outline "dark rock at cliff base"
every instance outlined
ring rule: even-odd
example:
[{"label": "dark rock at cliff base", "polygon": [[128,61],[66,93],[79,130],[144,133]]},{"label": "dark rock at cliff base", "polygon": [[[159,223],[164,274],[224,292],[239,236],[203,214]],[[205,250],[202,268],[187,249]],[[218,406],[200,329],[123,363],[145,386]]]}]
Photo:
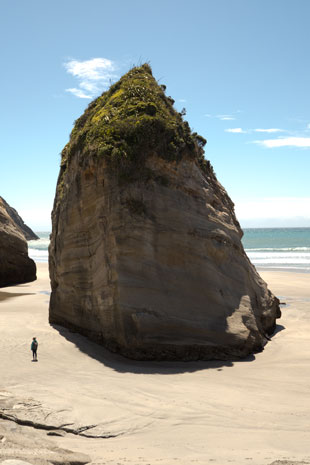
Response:
[{"label": "dark rock at cliff base", "polygon": [[91,103],[83,115],[77,120],[69,141],[63,152],[52,217],[53,221],[49,262],[52,290],[49,314],[50,321],[78,331],[112,350],[134,359],[177,359],[184,360],[237,358],[262,350],[275,326],[276,318],[280,317],[279,301],[267,288],[246,255],[241,242],[242,232],[234,212],[234,206],[225,190],[217,180],[209,161],[205,160],[203,148],[206,142],[204,138],[190,131],[189,125],[173,107],[173,100],[164,94],[164,87],[157,84],[148,64],[130,71],[100,97]]},{"label": "dark rock at cliff base", "polygon": [[[0,287],[8,286],[33,281],[36,279],[36,267],[35,263],[28,255],[28,246],[24,234],[20,229],[20,226],[15,224],[14,218],[19,217],[14,209],[12,209],[0,196]],[[12,218],[10,215],[11,211],[15,212]]]},{"label": "dark rock at cliff base", "polygon": [[15,209],[13,208],[0,196],[0,202],[2,206],[6,211],[9,217],[11,218],[15,225],[17,230],[24,236],[27,241],[32,240],[38,240],[39,238],[31,229],[30,227],[25,224],[23,220]]}]

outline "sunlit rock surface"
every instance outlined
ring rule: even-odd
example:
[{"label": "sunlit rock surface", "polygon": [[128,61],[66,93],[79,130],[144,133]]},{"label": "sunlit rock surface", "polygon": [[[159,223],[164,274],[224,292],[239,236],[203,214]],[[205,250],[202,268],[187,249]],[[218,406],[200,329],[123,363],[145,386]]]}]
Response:
[{"label": "sunlit rock surface", "polygon": [[204,138],[190,131],[188,124],[173,107],[173,100],[165,95],[163,86],[157,84],[147,64],[129,72],[107,92],[93,102],[77,122],[63,153],[52,218],[53,222],[49,261],[52,291],[50,306],[50,321],[77,330],[112,350],[134,359],[171,359],[188,360],[244,357],[263,348],[274,328],[276,318],[280,316],[279,301],[274,297],[247,258],[241,243],[242,232],[235,216],[233,203],[217,179],[209,162],[204,159]]}]

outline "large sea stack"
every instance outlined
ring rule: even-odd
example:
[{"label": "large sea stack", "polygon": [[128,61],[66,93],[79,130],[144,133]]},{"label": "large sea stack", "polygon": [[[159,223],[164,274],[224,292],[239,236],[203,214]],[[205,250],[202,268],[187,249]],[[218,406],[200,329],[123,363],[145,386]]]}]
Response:
[{"label": "large sea stack", "polygon": [[263,348],[275,326],[275,320],[280,316],[279,301],[268,289],[245,254],[241,241],[242,233],[234,212],[234,206],[225,190],[217,180],[209,161],[205,161],[203,147],[206,141],[196,133],[192,133],[187,122],[173,107],[173,100],[165,95],[165,87],[158,85],[148,64],[132,69],[107,91],[89,105],[85,112],[76,122],[69,141],[62,153],[61,166],[52,216],[52,231],[49,260],[52,291],[50,303],[50,322],[76,330],[112,350],[134,359],[171,359],[188,360],[244,357]]},{"label": "large sea stack", "polygon": [[35,239],[37,237],[28,226],[26,226],[21,218],[15,210],[0,196],[0,287],[8,286],[33,281],[36,279],[36,267],[35,263],[28,255],[28,247],[26,239]]}]

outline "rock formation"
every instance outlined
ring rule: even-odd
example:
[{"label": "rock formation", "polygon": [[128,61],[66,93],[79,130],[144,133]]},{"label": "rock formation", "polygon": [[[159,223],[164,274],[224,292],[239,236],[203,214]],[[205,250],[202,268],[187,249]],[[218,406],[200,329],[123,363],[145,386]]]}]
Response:
[{"label": "rock formation", "polygon": [[[36,280],[36,266],[34,261],[28,257],[28,247],[25,235],[29,237],[32,232],[23,222],[15,210],[13,209],[0,196],[0,287],[23,283]],[[17,218],[18,224],[14,223]]]},{"label": "rock formation", "polygon": [[52,441],[47,439],[44,434],[34,430],[16,425],[16,423],[9,421],[2,421],[0,418],[0,461],[1,465],[83,465],[91,461],[90,457],[84,454],[75,452],[57,447]]},{"label": "rock formation", "polygon": [[31,228],[27,226],[19,215],[17,211],[13,208],[0,196],[0,203],[2,207],[7,213],[14,223],[17,230],[24,236],[27,241],[32,240],[38,240],[39,238],[31,229]]},{"label": "rock formation", "polygon": [[[72,417],[69,411],[61,409],[55,410],[35,399],[29,398],[16,397],[9,392],[0,390],[0,427],[2,420],[4,428],[7,422],[13,422],[18,425],[31,427],[38,430],[47,431],[49,436],[64,436],[67,434],[71,434],[82,437],[89,438],[99,438],[104,439],[113,438],[124,434],[124,422],[120,425],[115,424],[111,425],[104,421],[100,424],[88,424],[82,419],[77,423]],[[129,427],[133,430],[132,423]]]},{"label": "rock formation", "polygon": [[242,357],[262,349],[275,327],[275,321],[280,315],[279,304],[246,256],[241,242],[242,232],[234,213],[234,205],[217,179],[209,162],[204,159],[203,147],[206,141],[199,135],[191,132],[188,124],[173,107],[173,100],[165,95],[165,88],[157,84],[148,65],[132,69],[107,91],[94,101],[76,122],[69,141],[63,152],[52,217],[52,231],[49,262],[52,291],[50,305],[50,321],[76,330],[101,343],[111,350],[135,359],[220,359]]}]

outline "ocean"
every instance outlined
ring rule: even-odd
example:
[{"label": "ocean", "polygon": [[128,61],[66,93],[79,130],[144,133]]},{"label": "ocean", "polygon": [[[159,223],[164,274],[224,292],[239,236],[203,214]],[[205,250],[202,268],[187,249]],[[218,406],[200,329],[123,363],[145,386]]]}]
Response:
[{"label": "ocean", "polygon": [[244,229],[243,245],[248,256],[251,261],[257,268],[272,269],[276,269],[284,271],[310,272],[310,228],[260,228],[258,229]]},{"label": "ocean", "polygon": [[41,239],[37,240],[34,240],[28,241],[28,253],[30,257],[31,258],[36,262],[48,262],[48,248],[50,240],[49,238],[50,236],[50,232],[44,232],[40,231],[34,233]]},{"label": "ocean", "polygon": [[[257,269],[274,269],[288,271],[310,272],[310,228],[254,228],[252,229],[244,229],[243,245],[248,256]],[[29,251],[29,256],[37,262],[47,262],[48,258],[49,232],[36,232],[40,239],[36,241],[28,241]]]}]

